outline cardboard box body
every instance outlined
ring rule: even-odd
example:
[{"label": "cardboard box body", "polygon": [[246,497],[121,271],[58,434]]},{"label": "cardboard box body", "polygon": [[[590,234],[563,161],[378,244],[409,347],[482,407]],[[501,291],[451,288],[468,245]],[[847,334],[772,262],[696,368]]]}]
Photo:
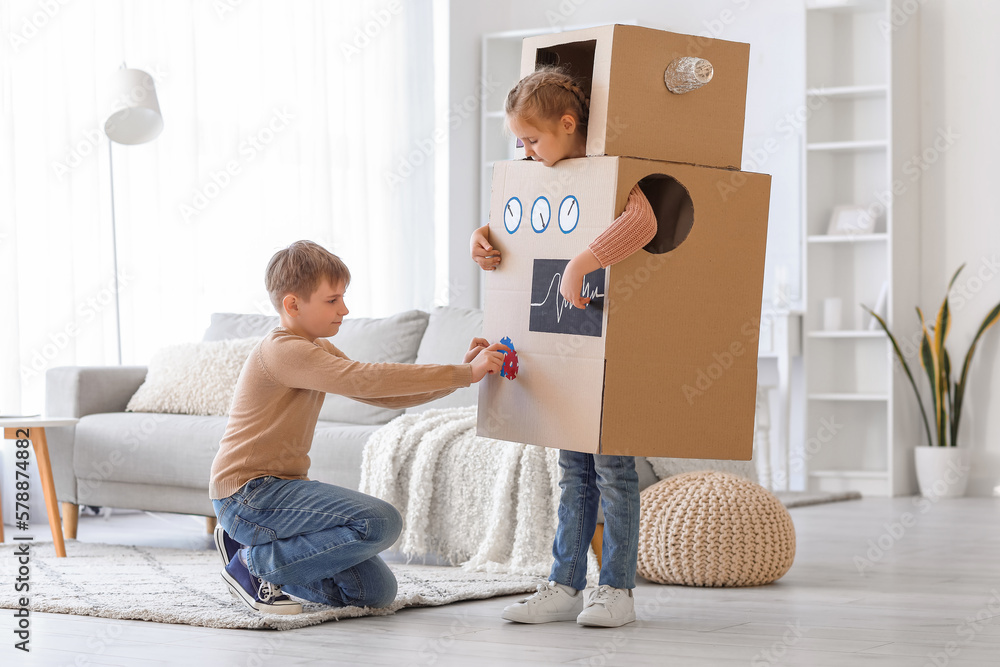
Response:
[{"label": "cardboard box body", "polygon": [[[522,47],[521,76],[529,75],[539,64],[561,64],[582,80],[590,98],[590,116],[587,141],[587,156],[616,155],[739,169],[741,165],[749,54],[748,44],[675,33],[636,26],[611,25],[601,27],[543,35],[524,39]],[[674,59],[685,56],[703,58],[712,63],[714,73],[710,83],[682,95],[669,92],[664,81],[664,71]]]},{"label": "cardboard box body", "polygon": [[[515,380],[492,375],[480,383],[478,435],[591,453],[746,460],[752,455],[759,327],[770,181],[769,175],[623,157],[565,159],[551,168],[532,161],[497,162],[494,167],[490,220],[490,242],[503,253],[500,267],[486,275],[484,337],[494,342],[508,336],[517,352],[519,369]],[[584,288],[597,299],[584,311],[569,308],[558,295],[559,265],[586,248],[624,209],[629,191],[639,181],[658,217],[658,234],[650,245],[617,264],[588,275]]]}]

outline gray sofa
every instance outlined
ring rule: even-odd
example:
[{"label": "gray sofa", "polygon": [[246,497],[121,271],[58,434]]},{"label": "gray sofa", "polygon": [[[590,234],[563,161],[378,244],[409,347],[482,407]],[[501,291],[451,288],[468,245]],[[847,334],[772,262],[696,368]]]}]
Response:
[{"label": "gray sofa", "polygon": [[[215,519],[208,493],[210,468],[226,425],[227,417],[125,412],[126,404],[145,379],[147,367],[62,367],[50,369],[46,376],[46,412],[48,416],[76,417],[80,421],[73,427],[47,430],[57,496],[63,504],[66,537],[75,537],[77,508],[79,504],[200,515]],[[347,318],[333,342],[349,356],[359,361],[415,363],[460,363],[472,338],[482,334],[482,310],[437,307],[431,313],[415,310],[380,319]],[[362,454],[366,440],[374,431],[405,411],[378,408],[329,394],[318,421],[311,452],[310,478],[353,489],[359,488]],[[277,316],[214,314],[203,341],[262,336],[277,325]],[[474,384],[435,401],[405,410],[413,413],[432,408],[476,405],[479,386]],[[639,458],[640,486],[644,488],[657,480],[649,463]]]}]

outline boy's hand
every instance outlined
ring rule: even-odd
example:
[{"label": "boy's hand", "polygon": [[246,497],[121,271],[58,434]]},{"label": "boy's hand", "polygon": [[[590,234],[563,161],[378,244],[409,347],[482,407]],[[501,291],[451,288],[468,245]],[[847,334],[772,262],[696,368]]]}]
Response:
[{"label": "boy's hand", "polygon": [[484,270],[490,271],[495,270],[501,260],[499,250],[493,248],[489,241],[489,227],[486,225],[475,230],[471,238],[471,250],[473,260]]},{"label": "boy's hand", "polygon": [[463,363],[471,363],[481,350],[489,347],[489,343],[486,339],[477,337],[473,339],[470,345],[469,350],[465,355]]},{"label": "boy's hand", "polygon": [[500,343],[496,343],[484,348],[480,349],[471,363],[472,369],[473,383],[478,382],[483,379],[486,375],[500,372],[504,361],[504,355],[510,349]]}]

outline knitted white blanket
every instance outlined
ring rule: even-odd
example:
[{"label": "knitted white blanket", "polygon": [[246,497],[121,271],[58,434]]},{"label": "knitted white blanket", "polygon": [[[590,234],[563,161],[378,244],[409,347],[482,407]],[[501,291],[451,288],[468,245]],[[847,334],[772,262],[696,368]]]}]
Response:
[{"label": "knitted white blanket", "polygon": [[[416,414],[403,414],[372,434],[364,449],[360,490],[391,503],[403,514],[403,530],[395,548],[410,558],[435,555],[468,569],[497,573],[519,573],[548,577],[552,563],[551,548],[556,529],[559,498],[558,450],[476,437],[476,407],[435,409]],[[588,569],[594,578],[598,573],[596,559],[591,552]]]}]

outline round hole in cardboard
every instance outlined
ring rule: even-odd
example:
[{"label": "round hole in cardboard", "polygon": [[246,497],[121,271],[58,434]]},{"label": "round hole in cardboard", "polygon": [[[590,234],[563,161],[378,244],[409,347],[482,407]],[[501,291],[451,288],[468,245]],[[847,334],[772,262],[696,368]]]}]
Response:
[{"label": "round hole in cardboard", "polygon": [[658,254],[669,252],[679,246],[686,239],[692,228],[694,219],[693,202],[686,188],[672,177],[664,174],[651,174],[640,180],[638,185],[649,201],[657,221],[657,232],[651,242],[644,247],[647,252]]}]

